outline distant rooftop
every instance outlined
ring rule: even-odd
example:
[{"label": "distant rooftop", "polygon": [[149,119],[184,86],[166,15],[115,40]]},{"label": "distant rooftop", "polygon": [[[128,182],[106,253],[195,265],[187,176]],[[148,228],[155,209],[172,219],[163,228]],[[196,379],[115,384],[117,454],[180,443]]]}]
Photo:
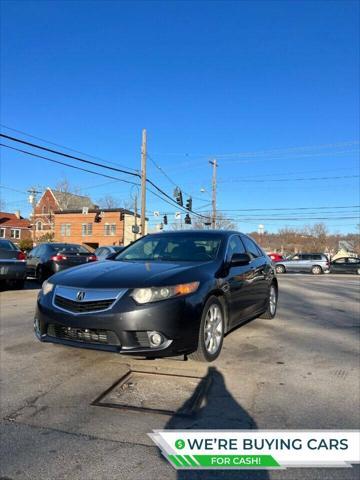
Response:
[{"label": "distant rooftop", "polygon": [[84,196],[71,193],[54,190],[51,189],[52,192],[61,209],[63,210],[74,209],[82,209],[82,207],[86,207],[90,209],[97,207],[91,200],[88,196]]}]

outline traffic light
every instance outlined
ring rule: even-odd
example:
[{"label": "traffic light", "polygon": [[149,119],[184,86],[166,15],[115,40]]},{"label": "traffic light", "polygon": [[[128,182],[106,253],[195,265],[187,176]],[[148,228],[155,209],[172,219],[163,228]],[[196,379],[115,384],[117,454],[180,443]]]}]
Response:
[{"label": "traffic light", "polygon": [[192,209],[192,197],[189,197],[186,203],[186,209],[187,209],[191,211]]},{"label": "traffic light", "polygon": [[176,187],[174,191],[174,196],[176,200],[176,201],[179,205],[183,206],[183,199],[181,190],[177,187]]},{"label": "traffic light", "polygon": [[184,221],[186,225],[187,224],[191,224],[191,218],[189,214],[186,214],[185,217]]},{"label": "traffic light", "polygon": [[163,220],[164,225],[167,225],[168,223],[167,215],[164,215]]}]

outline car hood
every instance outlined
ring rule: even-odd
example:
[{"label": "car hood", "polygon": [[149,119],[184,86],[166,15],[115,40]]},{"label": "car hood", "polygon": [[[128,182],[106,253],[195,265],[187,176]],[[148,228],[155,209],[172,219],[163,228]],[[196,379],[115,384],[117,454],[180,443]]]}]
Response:
[{"label": "car hood", "polygon": [[[60,272],[52,276],[49,280],[56,285],[72,286],[82,288],[135,288],[162,285],[168,281],[170,284],[191,282],[199,279],[199,271],[203,270],[204,264],[185,262],[180,264],[167,262],[139,262],[103,261],[71,268]],[[213,262],[206,262],[207,266]]]}]

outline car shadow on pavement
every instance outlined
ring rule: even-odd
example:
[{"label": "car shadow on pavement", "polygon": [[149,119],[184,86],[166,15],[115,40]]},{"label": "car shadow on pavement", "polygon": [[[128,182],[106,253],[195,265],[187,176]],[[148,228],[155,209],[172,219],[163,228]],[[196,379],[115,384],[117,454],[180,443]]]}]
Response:
[{"label": "car shadow on pavement", "polygon": [[[257,425],[250,415],[242,408],[227,389],[225,383],[223,375],[214,367],[209,367],[207,374],[188,400],[178,410],[179,414],[184,411],[187,411],[196,402],[204,386],[210,384],[209,388],[205,392],[201,405],[194,416],[190,417],[186,417],[175,414],[168,422],[165,426],[165,429],[185,430],[183,429],[212,430],[219,429],[223,430],[227,429],[231,430],[240,429],[257,429]],[[270,479],[268,471],[264,470],[229,470],[177,470],[177,480],[198,480],[202,479],[211,480],[223,479],[230,480],[244,480],[248,479],[255,480],[266,480]]]}]

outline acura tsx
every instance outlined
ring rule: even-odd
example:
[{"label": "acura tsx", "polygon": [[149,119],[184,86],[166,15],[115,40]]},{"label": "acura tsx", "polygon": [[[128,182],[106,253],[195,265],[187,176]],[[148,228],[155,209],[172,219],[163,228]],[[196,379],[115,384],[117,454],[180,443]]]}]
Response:
[{"label": "acura tsx", "polygon": [[199,361],[214,361],[218,356],[222,347],[224,335],[242,323],[259,316],[270,319],[276,315],[278,295],[278,285],[271,260],[249,236],[233,231],[202,230],[188,231],[162,232],[145,236],[127,247],[112,260],[87,264],[57,273],[44,282],[38,297],[34,326],[36,335],[40,341],[149,357],[184,355]]}]

